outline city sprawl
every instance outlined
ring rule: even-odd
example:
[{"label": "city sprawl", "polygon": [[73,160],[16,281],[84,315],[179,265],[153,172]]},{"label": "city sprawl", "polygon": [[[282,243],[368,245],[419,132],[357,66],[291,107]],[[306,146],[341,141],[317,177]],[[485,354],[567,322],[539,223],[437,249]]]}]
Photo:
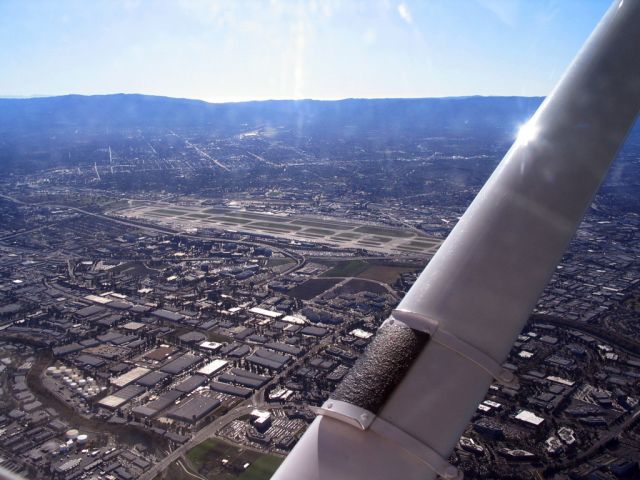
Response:
[{"label": "city sprawl", "polygon": [[[377,114],[367,115],[367,103],[345,106],[349,114],[309,105],[295,115],[285,108],[240,111],[231,122],[229,109],[196,126],[157,118],[73,125],[54,119],[51,125],[0,121],[0,293],[0,465],[31,478],[141,478],[267,478],[297,442],[321,405],[358,359],[384,321],[437,250],[513,141],[513,118],[526,119],[540,99],[506,102],[488,98],[478,111],[466,106],[469,126],[457,128],[459,105],[442,106],[422,125],[409,104],[375,106]],[[449,459],[471,478],[636,478],[640,454],[640,137],[633,132],[504,364],[519,378],[516,388],[493,384]],[[392,118],[408,110],[406,124]]]}]

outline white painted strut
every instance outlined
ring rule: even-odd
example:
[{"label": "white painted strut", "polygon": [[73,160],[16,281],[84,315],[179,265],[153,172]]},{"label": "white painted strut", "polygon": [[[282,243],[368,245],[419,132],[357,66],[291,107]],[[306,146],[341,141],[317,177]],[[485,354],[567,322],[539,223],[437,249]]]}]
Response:
[{"label": "white painted strut", "polygon": [[[560,259],[640,109],[640,1],[616,0],[550,96],[546,99],[444,243],[397,309],[437,321],[437,326],[466,350],[459,353],[451,342],[429,341],[376,415],[446,460],[483,397],[495,373],[477,365],[470,355],[493,368],[503,362]],[[278,480],[433,479],[437,474],[397,440],[370,428],[364,429],[327,415],[318,416],[273,477]]]},{"label": "white painted strut", "polygon": [[412,329],[424,332],[430,334],[430,341],[435,342],[443,346],[465,358],[470,362],[490,374],[493,379],[506,386],[517,386],[516,376],[509,370],[502,367],[500,363],[490,357],[478,348],[470,344],[441,328],[440,322],[434,320],[424,315],[417,313],[401,309],[396,309],[392,313],[387,322],[400,321]]}]

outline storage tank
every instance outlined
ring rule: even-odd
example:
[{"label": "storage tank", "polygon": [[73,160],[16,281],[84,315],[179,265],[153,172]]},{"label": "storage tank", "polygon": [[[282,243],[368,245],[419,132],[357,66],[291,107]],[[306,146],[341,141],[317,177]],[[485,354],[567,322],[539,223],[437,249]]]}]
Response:
[{"label": "storage tank", "polygon": [[87,443],[88,439],[88,435],[84,434],[81,434],[77,436],[77,444],[80,445],[84,445]]},{"label": "storage tank", "polygon": [[65,435],[67,439],[73,441],[78,437],[79,433],[80,432],[76,429],[71,429],[67,431]]}]

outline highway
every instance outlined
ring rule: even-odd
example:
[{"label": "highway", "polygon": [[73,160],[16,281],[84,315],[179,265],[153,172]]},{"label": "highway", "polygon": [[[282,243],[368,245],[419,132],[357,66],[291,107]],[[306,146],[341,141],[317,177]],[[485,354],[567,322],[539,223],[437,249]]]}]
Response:
[{"label": "highway", "polygon": [[576,457],[563,463],[551,466],[551,469],[555,471],[572,467],[586,461],[591,457],[600,451],[600,449],[610,441],[631,427],[634,422],[640,417],[640,407],[637,407],[629,417],[619,424],[613,426],[586,450]]},{"label": "highway", "polygon": [[203,157],[211,161],[215,165],[228,172],[230,171],[230,169],[212,157],[198,146],[192,143],[188,140],[172,131],[170,131],[172,135],[177,137],[184,141],[187,146],[193,148],[197,152]]},{"label": "highway", "polygon": [[[289,376],[291,372],[302,364],[305,358],[313,357],[337,337],[352,328],[352,322],[347,321],[338,327],[333,336],[328,336],[309,348],[302,357],[294,359],[288,367],[273,377],[269,383],[259,390],[250,398],[242,402],[225,414],[215,419],[196,433],[191,439],[166,456],[139,478],[143,480],[152,480],[167,469],[172,463],[180,460],[190,450],[205,440],[214,436],[233,421],[248,414],[255,408],[265,409],[282,408],[280,404],[272,406],[266,403],[265,394],[270,385],[277,384],[280,380]],[[287,275],[303,267],[308,262],[303,254],[276,246],[271,243],[245,240],[231,240],[201,235],[186,234],[166,227],[156,226],[106,215],[76,207],[51,203],[30,204],[8,196],[0,194],[1,197],[19,204],[44,206],[52,208],[62,208],[98,219],[163,235],[177,235],[198,240],[213,241],[220,243],[229,242],[253,246],[262,246],[270,248],[274,251],[293,260],[294,264],[278,274],[258,283],[261,284],[278,277]],[[84,299],[74,292],[54,282],[48,282],[44,280],[44,285],[60,292],[66,296],[79,300]],[[395,292],[386,284],[373,280],[367,280],[381,286],[392,295],[396,296]],[[354,277],[340,277],[340,285],[347,282]],[[185,258],[180,261],[206,260],[208,258]],[[130,259],[134,261],[147,261],[144,259]],[[369,257],[357,257],[365,260]],[[20,235],[28,232],[22,232],[15,235]]]}]

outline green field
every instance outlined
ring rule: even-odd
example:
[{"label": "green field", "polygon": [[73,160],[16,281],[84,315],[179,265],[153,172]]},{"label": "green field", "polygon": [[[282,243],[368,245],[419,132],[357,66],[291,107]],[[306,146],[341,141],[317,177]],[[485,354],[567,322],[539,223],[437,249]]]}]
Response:
[{"label": "green field", "polygon": [[290,258],[270,258],[267,262],[267,266],[270,267],[274,267],[282,265],[290,265],[295,263],[295,261]]},{"label": "green field", "polygon": [[304,300],[309,300],[331,288],[343,280],[337,279],[318,278],[314,279],[311,279],[293,288],[286,293],[292,297]]},{"label": "green field", "polygon": [[369,279],[392,284],[397,280],[400,274],[414,271],[420,269],[415,267],[383,265],[372,265],[357,276],[360,278]]},{"label": "green field", "polygon": [[277,469],[284,459],[279,457],[268,455],[264,455],[259,458],[243,473],[237,478],[240,480],[258,480],[269,479]]},{"label": "green field", "polygon": [[425,265],[400,262],[390,262],[386,260],[374,260],[329,261],[319,258],[313,258],[313,262],[331,267],[328,271],[324,272],[322,276],[329,277],[334,276],[338,277],[351,276],[364,279],[373,280],[389,284],[393,284],[401,274],[423,269]]},{"label": "green field", "polygon": [[408,245],[413,246],[424,248],[429,248],[434,246],[438,244],[438,242],[436,241],[429,241],[426,240],[422,241],[410,241]]},{"label": "green field", "polygon": [[368,262],[361,260],[354,260],[350,261],[338,262],[334,267],[327,271],[322,274],[323,277],[347,277],[356,276],[366,270],[369,266]]},{"label": "green field", "polygon": [[[187,459],[200,475],[212,480],[268,480],[282,462],[283,458],[237,447],[216,439],[208,439],[192,449],[186,455]],[[242,467],[246,463],[251,464],[246,470]],[[225,465],[221,464],[224,458],[229,462]]]},{"label": "green field", "polygon": [[346,283],[336,288],[335,294],[353,294],[366,291],[378,294],[383,294],[388,292],[384,287],[377,283],[372,282],[365,279],[351,279]]},{"label": "green field", "polygon": [[397,249],[405,252],[418,253],[424,252],[424,247],[409,246],[401,245],[395,248]]}]

